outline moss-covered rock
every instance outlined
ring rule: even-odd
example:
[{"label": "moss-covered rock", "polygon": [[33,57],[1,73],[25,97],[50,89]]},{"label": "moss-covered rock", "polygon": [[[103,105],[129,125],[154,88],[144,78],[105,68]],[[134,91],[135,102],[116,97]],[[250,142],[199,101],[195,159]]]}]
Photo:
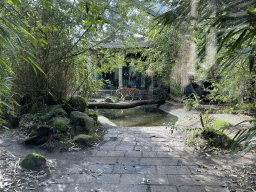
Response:
[{"label": "moss-covered rock", "polygon": [[98,120],[98,115],[96,111],[89,110],[85,110],[85,112],[88,116],[92,118],[96,121]]},{"label": "moss-covered rock", "polygon": [[78,111],[73,111],[70,116],[70,123],[75,129],[74,135],[92,132],[94,132],[95,128],[96,128],[95,125],[94,120],[86,114]]},{"label": "moss-covered rock", "polygon": [[75,136],[73,140],[73,142],[78,144],[85,145],[91,145],[92,141],[93,143],[94,138],[92,136],[83,134],[78,134],[80,135]]},{"label": "moss-covered rock", "polygon": [[28,154],[22,161],[21,159],[21,166],[26,169],[33,170],[38,170],[43,169],[46,165],[46,161],[45,157],[39,154],[33,153]]},{"label": "moss-covered rock", "polygon": [[67,126],[69,122],[67,118],[63,117],[54,117],[49,121],[48,120],[47,125],[54,127],[56,129],[57,129],[63,133],[65,133],[67,129]]},{"label": "moss-covered rock", "polygon": [[53,116],[67,116],[67,112],[61,108],[57,108],[53,110]]},{"label": "moss-covered rock", "polygon": [[68,115],[66,111],[60,107],[62,106],[60,105],[56,105],[48,107],[45,109],[43,110],[47,110],[47,113],[44,113],[44,115],[42,115],[39,119],[41,122],[42,123],[46,122],[47,123],[54,117],[66,117]]},{"label": "moss-covered rock", "polygon": [[67,103],[73,108],[77,111],[84,112],[87,106],[87,104],[84,98],[80,96],[76,96],[78,97],[71,97],[68,101]]},{"label": "moss-covered rock", "polygon": [[57,129],[63,133],[65,133],[67,129],[67,126],[61,122],[57,122],[56,124],[55,122],[54,128]]},{"label": "moss-covered rock", "polygon": [[51,115],[47,113],[47,114],[44,115],[39,118],[39,119],[43,124],[43,122],[47,122],[51,120],[50,119],[53,117]]}]

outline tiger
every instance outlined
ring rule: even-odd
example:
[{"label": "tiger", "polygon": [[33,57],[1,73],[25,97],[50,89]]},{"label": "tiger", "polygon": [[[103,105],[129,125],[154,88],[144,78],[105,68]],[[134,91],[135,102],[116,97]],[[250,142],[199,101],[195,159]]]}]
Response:
[{"label": "tiger", "polygon": [[121,100],[125,101],[125,97],[127,96],[131,96],[132,98],[132,102],[137,95],[141,101],[142,96],[141,98],[140,90],[135,88],[127,88],[127,86],[124,87],[126,88],[121,88],[116,90],[117,95],[118,94],[121,94]]}]

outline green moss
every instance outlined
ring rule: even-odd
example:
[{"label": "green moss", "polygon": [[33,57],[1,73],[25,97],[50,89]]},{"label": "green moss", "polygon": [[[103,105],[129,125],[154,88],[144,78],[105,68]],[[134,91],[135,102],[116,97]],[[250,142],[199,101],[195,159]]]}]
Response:
[{"label": "green moss", "polygon": [[230,123],[228,121],[222,120],[218,120],[214,121],[211,125],[214,129],[220,130],[224,130],[230,126]]},{"label": "green moss", "polygon": [[39,154],[33,153],[31,153],[27,155],[21,162],[21,166],[24,168],[34,170],[40,169],[44,166],[46,165],[46,161],[45,157]]},{"label": "green moss", "polygon": [[[205,126],[203,130],[197,131],[199,130],[194,131],[192,135],[188,138],[186,143],[188,146],[203,145],[209,145],[209,146],[218,148],[227,149],[231,147],[233,141],[229,136],[224,133],[224,130],[230,126],[230,122],[222,120],[217,120],[213,121],[209,116],[208,114],[207,114],[203,116],[203,120],[205,124]],[[203,140],[199,138],[203,138],[205,140]]]},{"label": "green moss", "polygon": [[93,142],[93,137],[89,135],[82,134],[78,134],[80,135],[75,136],[73,140],[73,142],[78,144],[87,145],[91,144],[92,140]]},{"label": "green moss", "polygon": [[84,98],[80,96],[76,97],[72,97],[68,100],[68,104],[72,107],[81,112],[84,112],[87,106],[87,104]]},{"label": "green moss", "polygon": [[232,144],[232,139],[223,132],[215,129],[213,128],[208,128],[204,130],[203,130],[201,134],[202,138],[208,140],[208,144],[213,147],[222,148],[227,149],[225,148],[230,148]]},{"label": "green moss", "polygon": [[92,118],[96,121],[97,121],[98,117],[98,115],[96,111],[89,110],[85,110],[85,112],[88,116]]},{"label": "green moss", "polygon": [[63,133],[65,133],[67,129],[66,125],[61,122],[57,122],[56,124],[55,122],[54,128],[59,130]]},{"label": "green moss", "polygon": [[39,134],[38,130],[34,129],[33,129],[29,135],[30,138],[38,135]]}]

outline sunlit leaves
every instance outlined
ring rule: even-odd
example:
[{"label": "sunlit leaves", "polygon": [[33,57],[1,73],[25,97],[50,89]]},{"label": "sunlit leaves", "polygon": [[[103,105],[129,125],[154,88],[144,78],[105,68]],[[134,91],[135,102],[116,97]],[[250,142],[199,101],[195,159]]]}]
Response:
[{"label": "sunlit leaves", "polygon": [[48,9],[49,10],[53,9],[52,8],[51,6],[53,2],[52,0],[40,0],[41,4],[42,2],[43,7]]}]

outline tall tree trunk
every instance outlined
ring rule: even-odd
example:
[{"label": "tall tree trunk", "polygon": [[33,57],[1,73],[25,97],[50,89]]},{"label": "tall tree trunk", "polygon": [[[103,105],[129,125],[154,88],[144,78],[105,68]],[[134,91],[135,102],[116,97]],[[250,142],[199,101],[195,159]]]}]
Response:
[{"label": "tall tree trunk", "polygon": [[[211,69],[211,67],[215,65],[216,59],[216,49],[217,45],[216,38],[216,31],[215,27],[210,27],[210,29],[207,37],[206,52],[206,64],[205,62],[204,67],[207,71]],[[217,8],[214,0],[210,0],[209,3],[210,9],[215,16]]]},{"label": "tall tree trunk", "polygon": [[193,34],[195,31],[194,29],[196,25],[197,15],[197,0],[191,0],[190,3],[190,10],[191,24],[192,32],[191,30],[190,45],[190,57],[188,69],[188,75],[191,76],[191,75],[195,76],[196,74],[196,64],[197,54],[195,38],[194,39]]}]

